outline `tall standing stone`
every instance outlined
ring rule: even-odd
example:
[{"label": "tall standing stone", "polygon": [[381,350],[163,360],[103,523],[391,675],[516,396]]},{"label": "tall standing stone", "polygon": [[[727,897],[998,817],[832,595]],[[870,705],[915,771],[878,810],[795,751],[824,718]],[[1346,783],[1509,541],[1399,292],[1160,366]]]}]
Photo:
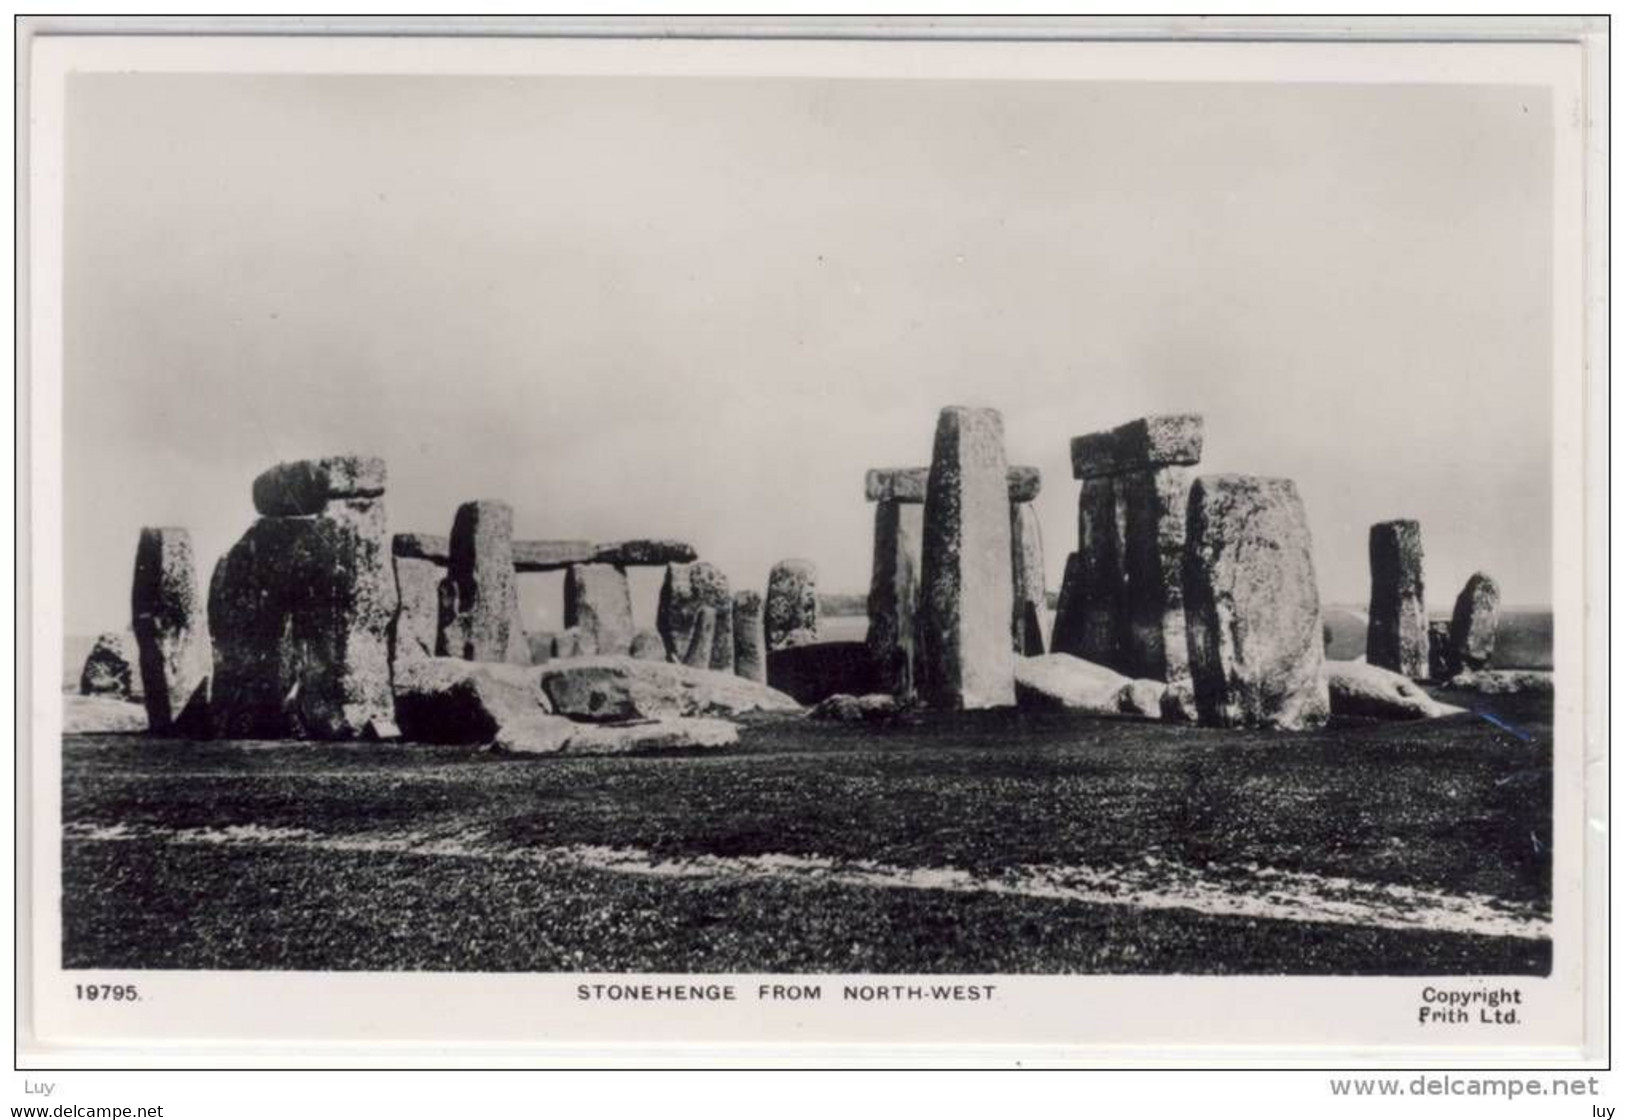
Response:
[{"label": "tall standing stone", "polygon": [[410,661],[435,656],[439,630],[439,587],[446,571],[442,564],[402,549],[402,533],[394,536],[392,562],[398,600],[398,606],[391,633],[391,664],[403,664]]},{"label": "tall standing stone", "polygon": [[762,595],[756,591],[743,590],[733,593],[733,640],[736,675],[760,683],[766,683],[766,647]]},{"label": "tall standing stone", "polygon": [[1014,652],[1022,656],[1039,656],[1045,652],[1042,619],[1047,606],[1042,537],[1037,512],[1030,503],[1010,503],[1009,510],[1011,526],[1013,599],[1012,638]]},{"label": "tall standing stone", "polygon": [[1410,519],[1376,523],[1370,528],[1368,545],[1371,580],[1367,637],[1367,663],[1419,680],[1429,675],[1428,619],[1424,601],[1423,554],[1419,522]]},{"label": "tall standing stone", "polygon": [[764,607],[764,627],[769,650],[780,650],[791,644],[790,636],[800,631],[802,640],[817,634],[819,611],[816,568],[812,562],[799,559],[787,559],[776,563],[770,571]]},{"label": "tall standing stone", "polygon": [[1484,668],[1490,664],[1496,644],[1500,595],[1496,581],[1485,572],[1475,572],[1469,579],[1456,599],[1450,626],[1450,642],[1454,660],[1458,666],[1473,669]]},{"label": "tall standing stone", "polygon": [[917,612],[924,504],[882,499],[876,503],[873,565],[867,605],[869,624],[865,642],[882,687],[898,697],[913,697],[916,688]]},{"label": "tall standing stone", "polygon": [[[255,499],[261,510],[317,511],[269,514],[257,521],[217,564],[210,586],[209,608],[214,648],[214,676],[211,709],[216,734],[224,737],[342,739],[391,736],[395,733],[389,642],[399,603],[382,492],[383,465],[377,461],[347,458],[277,466],[255,483]],[[278,477],[304,480],[296,488],[272,483]],[[326,491],[312,490],[310,479],[325,480]]]},{"label": "tall standing stone", "polygon": [[209,721],[210,641],[204,620],[203,604],[188,531],[180,528],[143,528],[138,541],[132,587],[132,628],[138,649],[143,695],[151,731],[161,734],[207,734]]},{"label": "tall standing stone", "polygon": [[[732,618],[733,600],[726,576],[716,566],[704,561],[668,564],[658,600],[656,624],[672,661],[734,673],[733,624]],[[705,610],[711,611],[711,623],[708,628],[702,623]],[[702,640],[697,644],[694,637],[698,631]]]},{"label": "tall standing stone", "polygon": [[590,634],[599,655],[623,655],[629,653],[635,632],[629,583],[625,570],[610,564],[576,564],[566,570],[564,593],[564,619],[566,627],[578,627],[586,634]]},{"label": "tall standing stone", "polygon": [[1014,706],[1014,660],[1010,635],[1012,589],[1009,496],[1002,416],[993,409],[949,407],[939,415],[924,512],[920,608],[920,695],[929,705],[947,710]]},{"label": "tall standing stone", "polygon": [[1196,707],[1202,723],[1218,726],[1258,726],[1291,730],[1321,727],[1329,716],[1328,688],[1324,678],[1321,616],[1307,520],[1295,485],[1289,480],[1236,475],[1198,477],[1190,491],[1184,576],[1190,662]]},{"label": "tall standing stone", "polygon": [[456,511],[450,541],[448,571],[441,589],[438,654],[465,660],[499,662],[507,660],[513,623],[518,614],[518,591],[513,555],[513,511],[506,502],[486,500],[464,503]]}]

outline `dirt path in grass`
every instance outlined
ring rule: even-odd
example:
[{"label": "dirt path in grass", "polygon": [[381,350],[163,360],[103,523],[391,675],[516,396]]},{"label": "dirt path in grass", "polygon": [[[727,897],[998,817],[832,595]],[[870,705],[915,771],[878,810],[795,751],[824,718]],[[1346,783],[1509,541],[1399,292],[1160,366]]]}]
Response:
[{"label": "dirt path in grass", "polygon": [[141,841],[191,845],[228,845],[514,861],[648,877],[739,882],[772,881],[874,888],[996,894],[1231,917],[1307,922],[1538,940],[1550,938],[1549,919],[1533,908],[1478,894],[1450,894],[1401,886],[1251,866],[1197,868],[1149,859],[1141,865],[1109,867],[1024,865],[989,878],[951,867],[921,868],[783,854],[661,857],[643,849],[582,846],[527,848],[493,842],[481,832],[451,836],[406,832],[325,835],[302,829],[272,829],[255,826],[203,829],[68,825],[65,840],[110,843]]}]

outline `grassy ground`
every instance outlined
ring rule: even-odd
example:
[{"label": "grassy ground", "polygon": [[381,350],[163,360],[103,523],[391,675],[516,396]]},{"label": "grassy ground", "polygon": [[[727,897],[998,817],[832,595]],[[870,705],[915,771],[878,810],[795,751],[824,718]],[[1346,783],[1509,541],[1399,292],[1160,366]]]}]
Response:
[{"label": "grassy ground", "polygon": [[[69,737],[64,744],[64,950],[67,967],[592,970],[1454,973],[1546,971],[1549,942],[1234,916],[1001,895],[798,882],[650,878],[587,868],[400,852],[309,850],[266,844],[173,844],[159,834],[176,829],[300,829],[334,839],[410,832],[420,838],[480,835],[509,849],[638,848],[654,859],[777,854],[967,871],[993,880],[1031,864],[1190,868],[1217,881],[1247,865],[1497,899],[1544,911],[1550,896],[1550,704],[1518,697],[1494,699],[1506,731],[1472,715],[1414,725],[1348,725],[1312,735],[1276,735],[1008,713],[939,717],[882,729],[781,720],[749,726],[738,749],[685,756],[510,760],[453,748],[196,744],[117,736]],[[72,840],[87,828],[120,826],[137,840]]]}]

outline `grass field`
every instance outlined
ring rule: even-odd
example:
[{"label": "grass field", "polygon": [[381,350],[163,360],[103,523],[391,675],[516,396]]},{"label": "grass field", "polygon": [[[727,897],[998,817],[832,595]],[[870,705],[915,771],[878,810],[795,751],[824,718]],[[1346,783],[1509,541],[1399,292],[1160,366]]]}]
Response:
[{"label": "grass field", "polygon": [[1501,728],[1471,714],[1425,724],[1347,725],[1311,735],[1280,735],[1012,713],[936,716],[882,728],[779,719],[749,725],[738,748],[700,754],[610,758],[507,758],[455,748],[176,742],[132,736],[77,736],[64,741],[64,954],[66,967],[687,971],[1298,973],[1544,973],[1549,967],[1551,768],[1549,702],[1496,697]]}]

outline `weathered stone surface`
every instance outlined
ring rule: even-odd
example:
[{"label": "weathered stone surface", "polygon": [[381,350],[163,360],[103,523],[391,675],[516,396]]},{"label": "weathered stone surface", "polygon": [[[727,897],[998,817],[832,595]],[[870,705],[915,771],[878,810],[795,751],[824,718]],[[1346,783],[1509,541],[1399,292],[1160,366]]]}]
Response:
[{"label": "weathered stone surface", "polygon": [[738,676],[760,683],[766,683],[766,645],[762,594],[754,591],[742,590],[734,593],[732,615],[733,619],[734,671]]},{"label": "weathered stone surface", "polygon": [[754,711],[773,712],[799,711],[800,706],[789,696],[732,674],[668,663],[621,657],[598,657],[551,663],[540,668],[540,683],[555,712],[577,719],[599,721],[705,715],[732,716]]},{"label": "weathered stone surface", "polygon": [[98,695],[127,700],[140,693],[139,650],[132,632],[110,631],[97,637],[82,667],[79,684],[79,693],[86,696]]},{"label": "weathered stone surface", "polygon": [[1546,670],[1518,670],[1464,669],[1439,686],[1446,690],[1472,692],[1489,695],[1528,693],[1550,695],[1554,693],[1554,673]]},{"label": "weathered stone surface", "polygon": [[575,627],[569,627],[553,635],[553,640],[549,660],[558,660],[596,655],[598,652],[592,643],[591,635]]},{"label": "weathered stone surface", "polygon": [[1184,576],[1190,659],[1197,710],[1202,723],[1219,726],[1259,726],[1290,730],[1321,727],[1329,715],[1329,699],[1324,675],[1321,618],[1308,524],[1296,487],[1290,480],[1238,475],[1214,475],[1196,479],[1190,494]]},{"label": "weathered stone surface", "polygon": [[805,630],[816,636],[818,629],[819,606],[816,567],[810,560],[788,559],[777,562],[770,571],[764,607],[764,630],[769,651],[785,648],[785,638],[794,631]]},{"label": "weathered stone surface", "polygon": [[1123,714],[1153,719],[1164,718],[1179,718],[1169,714],[1167,701],[1168,685],[1163,682],[1145,679],[1127,681],[1119,690],[1116,697],[1118,711]]},{"label": "weathered stone surface", "polygon": [[1456,675],[1462,667],[1457,659],[1452,645],[1449,620],[1432,620],[1428,624],[1429,647],[1429,680],[1436,682],[1443,682]]},{"label": "weathered stone surface", "polygon": [[673,540],[639,539],[606,543],[575,540],[517,540],[513,542],[514,563],[519,572],[543,572],[563,569],[579,564],[606,564],[619,567],[632,566],[655,566],[673,563],[687,563],[696,560],[697,552],[691,544]]},{"label": "weathered stone surface", "polygon": [[1496,581],[1486,573],[1476,572],[1469,579],[1456,600],[1450,628],[1450,642],[1454,660],[1461,666],[1472,669],[1484,668],[1490,664],[1495,649],[1500,595]]},{"label": "weathered stone surface", "polygon": [[579,627],[585,635],[589,635],[598,653],[615,655],[629,653],[635,632],[629,582],[624,569],[608,564],[575,564],[566,570],[564,592],[564,617],[566,626]]},{"label": "weathered stone surface", "polygon": [[1046,595],[1043,544],[1037,512],[1030,504],[1011,503],[1010,508],[1012,581],[1013,585],[1012,646],[1014,653],[1023,656],[1035,656],[1044,653],[1043,616],[1046,605]]},{"label": "weathered stone surface", "polygon": [[882,687],[898,697],[911,698],[916,690],[917,612],[924,511],[922,505],[886,500],[876,504],[872,574],[867,604],[868,624],[866,643]]},{"label": "weathered stone surface", "polygon": [[494,752],[509,754],[544,755],[558,754],[564,750],[572,737],[583,729],[583,725],[562,716],[532,713],[508,721],[497,731],[490,744]]},{"label": "weathered stone surface", "polygon": [[1163,681],[1168,685],[1161,712],[1166,718],[1193,720],[1197,717],[1190,674],[1183,587],[1183,566],[1187,511],[1192,474],[1185,466],[1168,466],[1150,471],[1127,471],[1112,480],[1116,510],[1115,523],[1122,568],[1122,599],[1117,620],[1123,646],[1116,657],[1105,661],[1134,678]]},{"label": "weathered stone surface", "polygon": [[948,710],[1012,706],[1015,702],[1010,616],[1013,599],[1009,506],[1002,416],[993,409],[949,407],[941,412],[936,432],[923,529],[920,615],[919,692],[927,705]]},{"label": "weathered stone surface", "polygon": [[1068,562],[1051,643],[1052,651],[1070,654],[1087,661],[1123,669],[1128,669],[1127,584],[1123,543],[1125,531],[1113,479],[1086,479],[1081,486],[1079,506],[1079,547]]},{"label": "weathered stone surface", "polygon": [[[867,500],[874,502],[893,502],[920,504],[927,498],[929,467],[871,469],[866,473],[865,492]],[[1030,502],[1041,492],[1042,474],[1036,466],[1013,466],[1008,468],[1006,476],[1010,501],[1016,503]]]},{"label": "weathered stone surface", "polygon": [[[732,673],[734,665],[732,609],[733,601],[726,576],[711,563],[701,562],[668,564],[658,602],[656,624],[672,660]],[[709,627],[703,622],[706,610],[712,612]],[[696,630],[702,640],[696,643]]]},{"label": "weathered stone surface", "polygon": [[1113,429],[1074,438],[1070,443],[1074,477],[1080,479],[1107,477],[1125,472],[1170,465],[1193,465],[1200,461],[1203,443],[1203,421],[1199,414],[1171,414],[1140,418]]},{"label": "weathered stone surface", "polygon": [[439,587],[444,575],[444,568],[432,561],[402,553],[398,546],[400,535],[395,536],[397,544],[392,560],[398,603],[391,634],[392,662],[397,663],[419,658],[435,656],[439,631]]},{"label": "weathered stone surface", "polygon": [[630,656],[635,659],[665,662],[668,658],[665,642],[657,630],[644,628],[638,631],[634,636],[630,649]]},{"label": "weathered stone surface", "polygon": [[381,458],[364,456],[336,456],[326,458],[288,462],[267,469],[255,479],[252,487],[254,506],[262,516],[273,517],[315,515],[323,512],[331,500],[368,499],[382,496],[386,487],[386,465]]},{"label": "weathered stone surface", "polygon": [[441,587],[438,654],[475,661],[500,662],[507,660],[518,595],[512,547],[513,512],[508,503],[487,500],[464,503],[457,509],[452,530],[447,573]]},{"label": "weathered stone surface", "polygon": [[725,747],[737,744],[739,733],[737,725],[722,719],[688,717],[619,724],[575,724],[563,748],[565,755],[605,755]]},{"label": "weathered stone surface", "polygon": [[901,709],[897,698],[890,694],[880,693],[857,696],[842,693],[831,696],[820,702],[807,713],[807,718],[820,721],[885,723],[894,721],[899,717]]},{"label": "weathered stone surface", "polygon": [[1120,713],[1120,695],[1131,680],[1112,669],[1063,653],[1050,654],[1016,660],[1014,666],[1015,693],[1020,707],[1040,710],[1063,709],[1107,715]]},{"label": "weathered stone surface", "polygon": [[802,704],[814,704],[834,694],[845,693],[860,695],[885,691],[865,643],[853,641],[810,642],[770,651],[767,656],[767,678],[769,686],[793,697]]},{"label": "weathered stone surface", "polygon": [[143,528],[138,541],[132,586],[132,629],[138,649],[142,694],[153,733],[194,735],[208,733],[211,666],[210,638],[205,625],[203,603],[188,532],[178,528]]},{"label": "weathered stone surface", "polygon": [[331,500],[323,516],[260,518],[217,564],[210,587],[209,608],[214,644],[214,678],[210,705],[215,733],[220,737],[346,739],[359,737],[369,722],[393,720],[388,634],[399,604],[395,581],[387,562],[390,548],[382,499]]},{"label": "weathered stone surface", "polygon": [[449,563],[450,551],[449,537],[423,533],[395,533],[392,539],[392,548],[394,556],[428,561],[440,567],[444,567]]},{"label": "weathered stone surface", "polygon": [[148,730],[148,713],[143,705],[111,695],[89,695],[63,694],[63,733],[73,735],[108,734],[138,734]]},{"label": "weathered stone surface", "polygon": [[1458,713],[1461,709],[1438,702],[1407,676],[1369,663],[1327,660],[1324,665],[1328,685],[1330,710],[1333,715],[1392,720],[1406,720],[1431,718]]},{"label": "weathered stone surface", "polygon": [[1416,681],[1428,676],[1429,635],[1427,615],[1424,600],[1423,553],[1419,523],[1413,520],[1396,520],[1371,525],[1368,547],[1371,578],[1366,651],[1368,664],[1400,673]]},{"label": "weathered stone surface", "polygon": [[489,742],[505,728],[548,713],[547,700],[540,687],[538,670],[499,663],[477,663],[455,658],[425,658],[399,666],[394,683],[395,711],[401,734],[411,742],[469,744]]}]

